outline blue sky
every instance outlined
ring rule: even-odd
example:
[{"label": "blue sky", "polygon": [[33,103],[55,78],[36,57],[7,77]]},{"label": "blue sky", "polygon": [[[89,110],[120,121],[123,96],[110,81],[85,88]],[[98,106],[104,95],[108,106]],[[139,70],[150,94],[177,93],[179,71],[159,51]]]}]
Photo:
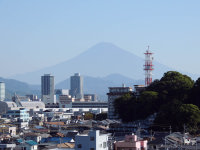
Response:
[{"label": "blue sky", "polygon": [[0,69],[0,77],[8,77],[12,75],[33,71],[65,61],[83,52],[92,46],[100,42],[110,42],[139,56],[144,58],[143,54],[148,44],[155,54],[154,59],[170,67],[192,73],[200,74],[200,44],[200,12],[199,8],[200,4],[200,0],[168,0],[164,1],[158,0],[145,0],[141,1],[131,0],[59,0],[34,0],[30,1],[24,0],[0,0]]}]

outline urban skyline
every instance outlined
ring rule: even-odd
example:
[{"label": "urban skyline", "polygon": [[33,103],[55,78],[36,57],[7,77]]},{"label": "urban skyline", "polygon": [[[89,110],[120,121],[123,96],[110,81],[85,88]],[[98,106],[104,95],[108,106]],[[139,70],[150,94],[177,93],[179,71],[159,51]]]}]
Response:
[{"label": "urban skyline", "polygon": [[195,150],[200,149],[200,65],[198,46],[200,35],[199,5],[200,1],[174,0],[165,1],[155,0],[138,1],[134,0],[121,1],[111,0],[92,1],[88,0],[80,1],[58,0],[10,1],[0,0],[0,52],[1,56],[0,63],[0,149],[15,150],[19,149],[34,150],[64,150],[161,150],[165,149],[169,150],[186,149]]}]

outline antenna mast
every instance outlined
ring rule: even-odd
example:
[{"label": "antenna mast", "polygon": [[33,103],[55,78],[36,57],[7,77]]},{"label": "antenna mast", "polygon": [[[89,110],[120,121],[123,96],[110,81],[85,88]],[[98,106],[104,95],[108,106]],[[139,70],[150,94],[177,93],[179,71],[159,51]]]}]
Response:
[{"label": "antenna mast", "polygon": [[145,63],[144,67],[145,73],[145,85],[148,86],[152,83],[152,71],[154,70],[152,62],[153,62],[153,56],[152,58],[153,53],[150,52],[149,47],[148,45],[148,49],[147,49],[145,54],[144,52],[145,56]]}]

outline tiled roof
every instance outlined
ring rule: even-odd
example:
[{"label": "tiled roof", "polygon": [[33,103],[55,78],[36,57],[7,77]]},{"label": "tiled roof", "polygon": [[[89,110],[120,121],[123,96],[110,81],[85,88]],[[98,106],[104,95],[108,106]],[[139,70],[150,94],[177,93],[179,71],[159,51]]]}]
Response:
[{"label": "tiled roof", "polygon": [[76,146],[74,144],[70,143],[60,143],[62,144],[58,144],[57,147],[62,148],[74,148]]},{"label": "tiled roof", "polygon": [[64,122],[46,122],[46,124],[53,125],[64,125]]}]

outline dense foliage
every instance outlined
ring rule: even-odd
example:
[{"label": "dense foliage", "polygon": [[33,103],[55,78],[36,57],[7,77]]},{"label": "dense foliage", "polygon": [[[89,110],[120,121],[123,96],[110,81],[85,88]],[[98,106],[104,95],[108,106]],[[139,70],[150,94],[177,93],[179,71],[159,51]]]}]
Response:
[{"label": "dense foliage", "polygon": [[107,113],[102,113],[95,115],[95,118],[93,119],[100,121],[107,119]]},{"label": "dense foliage", "polygon": [[173,130],[178,131],[183,130],[183,124],[187,127],[188,131],[193,132],[193,133],[198,131],[198,127],[200,127],[200,109],[199,111],[200,103],[200,93],[199,95],[200,87],[200,78],[195,82],[189,77],[178,72],[170,71],[165,73],[163,77],[159,80],[156,80],[141,93],[139,97],[129,94],[119,98],[115,100],[114,106],[116,112],[122,120],[122,121],[127,122],[134,121],[140,119],[144,119],[153,113],[157,113],[157,116],[154,122],[155,126],[153,127],[158,130],[160,130],[164,128],[160,125],[171,126]]},{"label": "dense foliage", "polygon": [[93,114],[89,112],[87,112],[84,116],[84,120],[90,120],[94,118],[94,114]]}]

